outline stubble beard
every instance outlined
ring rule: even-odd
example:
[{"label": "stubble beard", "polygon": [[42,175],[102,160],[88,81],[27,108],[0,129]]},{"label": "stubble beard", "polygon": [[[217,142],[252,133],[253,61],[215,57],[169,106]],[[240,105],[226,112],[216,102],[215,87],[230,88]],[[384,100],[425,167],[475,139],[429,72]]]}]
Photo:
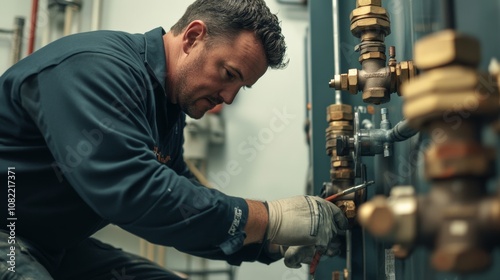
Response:
[{"label": "stubble beard", "polygon": [[200,112],[195,105],[196,101],[193,97],[195,94],[189,91],[188,86],[188,77],[194,77],[194,71],[195,67],[199,64],[200,60],[198,58],[195,62],[189,65],[186,65],[179,69],[179,75],[180,79],[175,87],[175,91],[178,95],[178,103],[182,111],[189,116],[194,119],[200,119],[206,112]]}]

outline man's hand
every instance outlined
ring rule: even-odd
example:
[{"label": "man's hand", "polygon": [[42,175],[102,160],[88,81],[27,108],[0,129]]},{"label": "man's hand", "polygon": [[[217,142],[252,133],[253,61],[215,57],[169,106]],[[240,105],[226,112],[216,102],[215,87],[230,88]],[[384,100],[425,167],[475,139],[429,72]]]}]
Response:
[{"label": "man's hand", "polygon": [[[282,245],[281,251],[284,251],[285,263],[287,266],[295,268],[300,266],[301,263],[310,263],[316,251],[320,252],[327,255],[334,255],[338,253],[338,244],[337,235],[347,229],[348,221],[342,212],[336,205],[321,198],[313,196],[297,196],[291,198],[272,201],[268,202],[269,212],[268,237],[270,243],[275,244]],[[289,246],[285,251],[286,246]]]},{"label": "man's hand", "polygon": [[322,248],[319,248],[314,245],[296,246],[285,248],[280,249],[285,251],[282,255],[284,256],[284,262],[287,267],[294,268],[300,268],[302,263],[306,264],[310,264],[317,253],[328,256],[332,257],[340,254],[340,249],[341,243],[338,238],[334,238],[330,243],[326,249]]}]

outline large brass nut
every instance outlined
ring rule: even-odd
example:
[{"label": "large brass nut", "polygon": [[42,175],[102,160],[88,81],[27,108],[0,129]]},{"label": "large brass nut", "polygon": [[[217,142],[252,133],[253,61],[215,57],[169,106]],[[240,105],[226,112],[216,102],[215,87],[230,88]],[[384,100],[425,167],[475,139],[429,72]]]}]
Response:
[{"label": "large brass nut", "polygon": [[348,72],[348,77],[349,93],[354,94],[356,94],[358,91],[358,69],[350,69]]},{"label": "large brass nut", "polygon": [[396,89],[399,96],[403,95],[402,94],[402,85],[409,81],[409,80],[413,80],[415,76],[416,69],[413,62],[411,61],[402,61],[396,65],[397,84],[397,89]]},{"label": "large brass nut", "polygon": [[360,37],[361,33],[365,30],[378,30],[383,34],[386,36],[390,34],[391,32],[390,23],[388,20],[374,17],[364,18],[357,20],[353,21],[350,28],[353,35],[357,37]]},{"label": "large brass nut", "polygon": [[412,126],[419,127],[431,119],[438,119],[448,118],[452,115],[470,116],[492,116],[498,114],[499,100],[498,88],[485,86],[478,73],[466,67],[456,66],[449,66],[430,70],[414,79],[411,83],[407,83],[402,86],[402,90],[405,101],[403,107],[403,113]]},{"label": "large brass nut", "polygon": [[332,124],[335,122],[330,122],[329,127],[333,129],[331,130],[344,131],[353,131],[353,127],[352,123],[348,125],[346,124]]},{"label": "large brass nut", "polygon": [[403,106],[403,115],[408,119],[410,126],[418,128],[422,126],[429,121],[435,119],[443,119],[443,115],[449,118],[451,115],[459,113],[462,114],[491,116],[498,113],[499,101],[498,96],[493,96],[485,97],[472,90],[466,90],[457,92],[444,94],[437,92],[433,92],[427,95],[417,98],[408,99]]},{"label": "large brass nut", "polygon": [[389,16],[386,9],[382,7],[378,6],[372,6],[368,5],[370,6],[364,6],[357,8],[352,11],[350,15],[350,19],[352,22],[353,18],[361,17],[365,17],[372,16],[384,18],[384,19],[389,20]]},{"label": "large brass nut", "polygon": [[367,6],[369,5],[376,6],[380,6],[382,5],[381,0],[358,0],[356,1],[357,7]]},{"label": "large brass nut", "polygon": [[332,111],[327,113],[327,121],[329,122],[333,121],[348,120],[353,120],[353,113],[348,113],[341,111]]},{"label": "large brass nut", "polygon": [[361,205],[358,212],[358,220],[362,226],[369,230],[372,235],[379,237],[386,237],[391,235],[396,223],[395,217],[393,213],[384,196],[376,196],[369,201]]},{"label": "large brass nut", "polygon": [[362,98],[365,103],[378,104],[376,105],[388,102],[390,100],[390,96],[386,89],[381,87],[373,87],[375,88],[370,88],[363,91]]},{"label": "large brass nut", "polygon": [[464,89],[474,89],[478,86],[480,81],[478,73],[474,69],[467,67],[456,65],[432,70],[423,73],[417,78],[412,81],[412,84],[403,85],[402,90],[403,94],[406,99],[410,99],[420,95],[424,95],[430,92],[444,92],[442,93],[460,91]]},{"label": "large brass nut", "polygon": [[417,233],[417,212],[418,204],[414,188],[411,186],[394,186],[391,190],[389,199],[388,200],[394,215],[396,223],[393,234],[396,243],[405,244],[412,244],[415,240]]},{"label": "large brass nut", "polygon": [[340,83],[341,85],[341,90],[348,90],[348,75],[346,74],[342,74],[340,75],[341,77]]},{"label": "large brass nut", "polygon": [[351,105],[345,104],[333,104],[329,106],[328,105],[327,111],[328,109],[327,113],[332,112],[339,112],[337,111],[348,113],[352,113],[353,111],[353,109]]},{"label": "large brass nut", "polygon": [[479,41],[472,37],[449,30],[446,30],[430,35],[416,42],[414,53],[414,62],[417,67],[424,70],[451,64],[463,64],[473,67],[477,67],[480,62],[481,57],[480,52],[480,46]]},{"label": "large brass nut", "polygon": [[386,56],[384,53],[378,52],[370,52],[362,54],[359,57],[359,61],[360,63],[364,61],[364,60],[371,59],[380,59],[385,61],[386,60]]},{"label": "large brass nut", "polygon": [[408,61],[401,61],[400,64],[400,73],[399,78],[401,83],[402,83],[409,79],[409,66]]}]

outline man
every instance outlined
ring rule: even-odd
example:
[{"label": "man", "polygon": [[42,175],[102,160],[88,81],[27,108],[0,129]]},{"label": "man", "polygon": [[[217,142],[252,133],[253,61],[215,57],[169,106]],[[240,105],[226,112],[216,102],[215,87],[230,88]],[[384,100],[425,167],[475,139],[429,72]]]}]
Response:
[{"label": "man", "polygon": [[186,114],[194,118],[201,118],[206,111],[223,102],[230,105],[241,87],[251,87],[268,69],[284,67],[285,45],[277,17],[270,12],[263,0],[198,0],[189,7],[184,15],[166,34],[160,27],[144,34],[103,31],[84,33],[63,38],[45,47],[18,63],[0,77],[0,167],[8,176],[9,185],[2,192],[2,213],[8,213],[7,223],[2,223],[0,232],[1,274],[8,279],[111,279],[118,275],[143,279],[180,279],[173,274],[143,259],[89,237],[110,222],[153,243],[174,247],[186,253],[208,258],[225,260],[238,266],[242,261],[274,262],[284,256],[286,265],[293,267],[310,262],[316,251],[332,255],[337,249],[336,235],[346,227],[346,219],[336,206],[317,197],[299,196],[265,203],[226,195],[216,190],[205,188],[194,180],[184,164],[182,156],[182,131]]}]

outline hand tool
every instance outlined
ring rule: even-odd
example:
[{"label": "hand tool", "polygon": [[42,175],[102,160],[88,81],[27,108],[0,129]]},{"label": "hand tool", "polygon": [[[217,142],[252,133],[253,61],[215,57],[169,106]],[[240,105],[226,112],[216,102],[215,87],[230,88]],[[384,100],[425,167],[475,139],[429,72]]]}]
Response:
[{"label": "hand tool", "polygon": [[[365,188],[372,184],[374,184],[374,181],[367,181],[362,184],[349,188],[325,198],[325,200],[332,202],[336,201],[338,199],[343,196],[357,191]],[[321,257],[321,252],[317,251],[314,256],[309,268],[309,273],[312,277],[312,280],[314,280],[314,277],[316,269]]]}]

